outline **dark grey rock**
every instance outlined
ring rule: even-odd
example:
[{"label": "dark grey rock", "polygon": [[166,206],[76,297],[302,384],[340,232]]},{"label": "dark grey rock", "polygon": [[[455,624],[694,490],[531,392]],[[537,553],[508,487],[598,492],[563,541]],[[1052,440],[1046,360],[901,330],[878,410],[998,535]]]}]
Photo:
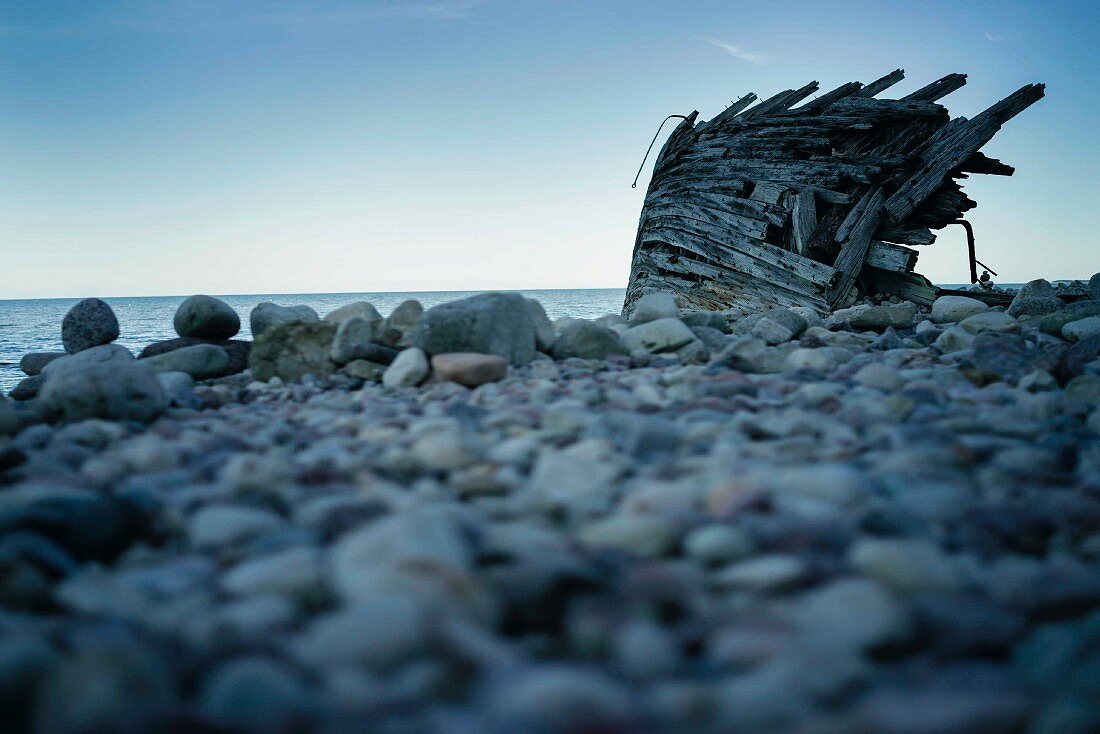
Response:
[{"label": "dark grey rock", "polygon": [[230,366],[230,358],[227,352],[220,347],[209,344],[196,344],[142,359],[141,363],[149,366],[156,372],[183,372],[197,380],[210,379],[227,374]]},{"label": "dark grey rock", "polygon": [[1023,376],[1038,369],[1049,370],[1054,366],[1047,356],[1037,348],[1031,345],[1022,338],[1014,335],[986,332],[976,336],[973,345],[973,354],[971,359],[976,368],[986,374],[1014,384]]},{"label": "dark grey rock", "polygon": [[534,358],[536,351],[535,327],[524,297],[513,293],[485,293],[436,306],[426,311],[420,319],[413,342],[430,356],[451,352],[472,352],[502,356],[515,366],[526,364]]},{"label": "dark grey rock", "polygon": [[79,302],[71,308],[65,316],[62,323],[62,341],[66,351],[71,354],[114,341],[119,335],[119,324],[113,311],[107,303],[97,298],[88,298]]},{"label": "dark grey rock", "polygon": [[248,361],[253,342],[241,340],[211,340],[192,337],[180,337],[178,338],[156,342],[145,347],[140,354],[140,359],[161,355],[183,348],[204,344],[216,346],[224,350],[229,358],[229,363],[225,371],[211,377],[221,377],[239,373],[248,368]]},{"label": "dark grey rock", "polygon": [[1088,283],[1088,292],[1091,299],[1100,300],[1100,273],[1095,273],[1090,279]]},{"label": "dark grey rock", "polygon": [[262,334],[279,325],[295,323],[318,323],[320,319],[316,312],[308,306],[285,307],[269,302],[263,302],[255,307],[250,314],[250,327],[254,339],[258,339]]},{"label": "dark grey rock", "polygon": [[699,327],[714,329],[727,334],[730,332],[728,320],[725,314],[719,312],[709,311],[695,311],[679,317],[685,324],[693,329]]},{"label": "dark grey rock", "polygon": [[19,532],[34,533],[48,539],[62,548],[78,561],[111,561],[137,541],[150,536],[151,526],[148,516],[131,501],[101,492],[49,484],[25,485],[22,496],[9,498],[0,505],[0,534]]},{"label": "dark grey rock", "polygon": [[252,375],[256,380],[265,381],[277,376],[286,381],[297,381],[309,373],[319,377],[331,374],[337,366],[329,359],[336,328],[332,323],[307,323],[293,322],[276,326],[263,332],[254,342],[249,361]]},{"label": "dark grey rock", "polygon": [[717,329],[704,326],[691,326],[691,331],[705,346],[709,353],[716,354],[723,350],[729,343],[729,337],[724,333]]},{"label": "dark grey rock", "polygon": [[59,358],[66,356],[66,352],[32,352],[23,356],[20,362],[20,368],[27,376],[35,376],[39,375],[44,367],[51,362]]},{"label": "dark grey rock", "polygon": [[44,376],[40,375],[35,375],[22,380],[9,392],[9,396],[15,400],[24,401],[30,400],[37,396],[45,380]]},{"label": "dark grey rock", "polygon": [[628,353],[615,332],[588,321],[578,320],[566,327],[553,343],[550,353],[556,360],[572,358],[604,360],[613,355],[624,355]]},{"label": "dark grey rock", "polygon": [[1021,299],[1018,295],[1010,305],[1006,312],[1013,317],[1041,317],[1062,310],[1066,304],[1060,299],[1054,296],[1042,298],[1033,298]]},{"label": "dark grey rock", "polygon": [[174,317],[173,324],[176,331],[181,337],[194,337],[208,339],[230,339],[239,332],[241,323],[238,314],[225,302],[207,295],[195,295],[186,299],[178,308]]}]

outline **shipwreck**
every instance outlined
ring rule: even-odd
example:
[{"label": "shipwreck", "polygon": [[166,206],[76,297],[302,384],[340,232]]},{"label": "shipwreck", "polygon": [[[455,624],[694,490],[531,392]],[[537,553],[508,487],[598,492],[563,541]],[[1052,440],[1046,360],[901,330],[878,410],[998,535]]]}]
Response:
[{"label": "shipwreck", "polygon": [[[963,224],[968,235],[971,282],[979,281],[973,231],[962,215],[976,205],[958,184],[970,174],[1012,175],[1014,168],[979,152],[1004,123],[1044,96],[1044,84],[1028,84],[971,119],[953,118],[937,101],[965,84],[967,76],[954,73],[896,100],[877,96],[905,77],[901,69],[868,84],[852,82],[804,102],[819,90],[817,81],[758,102],[755,94],[745,95],[708,122],[698,122],[698,111],[682,117],[657,156],[641,214],[623,312],[629,316],[637,299],[649,292],[672,292],[682,308],[693,310],[731,310],[751,313],[774,307],[804,306],[823,312],[849,305],[864,295],[893,295],[926,305],[943,292],[915,271],[917,249],[934,243],[937,231],[951,224]],[[1004,296],[996,291],[967,293],[993,301]]]}]

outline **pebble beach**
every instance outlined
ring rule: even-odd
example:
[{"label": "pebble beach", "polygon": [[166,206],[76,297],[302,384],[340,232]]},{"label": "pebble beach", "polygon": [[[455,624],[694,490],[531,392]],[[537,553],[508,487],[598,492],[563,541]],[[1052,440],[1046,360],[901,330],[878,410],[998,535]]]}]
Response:
[{"label": "pebble beach", "polygon": [[1100,730],[1100,274],[1068,291],[1039,280],[1024,285],[1006,309],[964,296],[942,296],[930,306],[876,298],[824,316],[805,309],[682,313],[669,294],[647,294],[629,316],[549,319],[540,303],[516,294],[488,293],[431,306],[408,300],[384,314],[367,302],[348,303],[323,316],[306,306],[262,304],[246,316],[251,340],[239,339],[242,315],[219,299],[194,295],[174,312],[175,337],[133,352],[115,343],[124,327],[104,300],[81,300],[59,326],[66,352],[29,354],[21,363],[26,377],[0,404],[0,730],[15,732],[482,732],[841,734],[1086,734]]}]

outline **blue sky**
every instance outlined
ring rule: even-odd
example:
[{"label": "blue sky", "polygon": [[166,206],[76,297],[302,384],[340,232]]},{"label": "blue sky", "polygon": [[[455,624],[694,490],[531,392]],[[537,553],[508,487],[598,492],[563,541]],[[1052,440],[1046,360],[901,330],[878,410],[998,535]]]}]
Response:
[{"label": "blue sky", "polygon": [[[1047,97],[1010,123],[985,150],[1018,168],[1014,177],[974,177],[964,185],[980,207],[969,214],[977,231],[979,257],[1009,281],[1087,276],[1100,269],[1096,76],[1099,72],[1100,10],[1084,2],[669,2],[277,0],[3,1],[0,14],[0,297],[624,286],[645,180],[633,191],[629,185],[655,127],[665,115],[698,109],[705,120],[749,90],[764,96],[817,79],[825,90],[850,80],[867,81],[902,66],[908,78],[890,93],[902,94],[952,71],[969,73],[969,85],[943,100],[954,114],[971,115],[1028,82],[1047,82]],[[921,253],[918,269],[940,283],[964,281],[967,267],[962,232],[948,231]]]}]

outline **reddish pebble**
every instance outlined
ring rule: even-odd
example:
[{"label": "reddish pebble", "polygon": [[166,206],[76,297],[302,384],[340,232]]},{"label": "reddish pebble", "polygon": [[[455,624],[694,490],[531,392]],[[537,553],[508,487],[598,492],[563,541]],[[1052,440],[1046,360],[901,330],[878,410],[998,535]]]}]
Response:
[{"label": "reddish pebble", "polygon": [[433,373],[441,379],[453,382],[472,388],[489,382],[493,382],[503,379],[507,371],[508,362],[501,356],[477,353],[445,353],[432,356],[431,363]]}]

